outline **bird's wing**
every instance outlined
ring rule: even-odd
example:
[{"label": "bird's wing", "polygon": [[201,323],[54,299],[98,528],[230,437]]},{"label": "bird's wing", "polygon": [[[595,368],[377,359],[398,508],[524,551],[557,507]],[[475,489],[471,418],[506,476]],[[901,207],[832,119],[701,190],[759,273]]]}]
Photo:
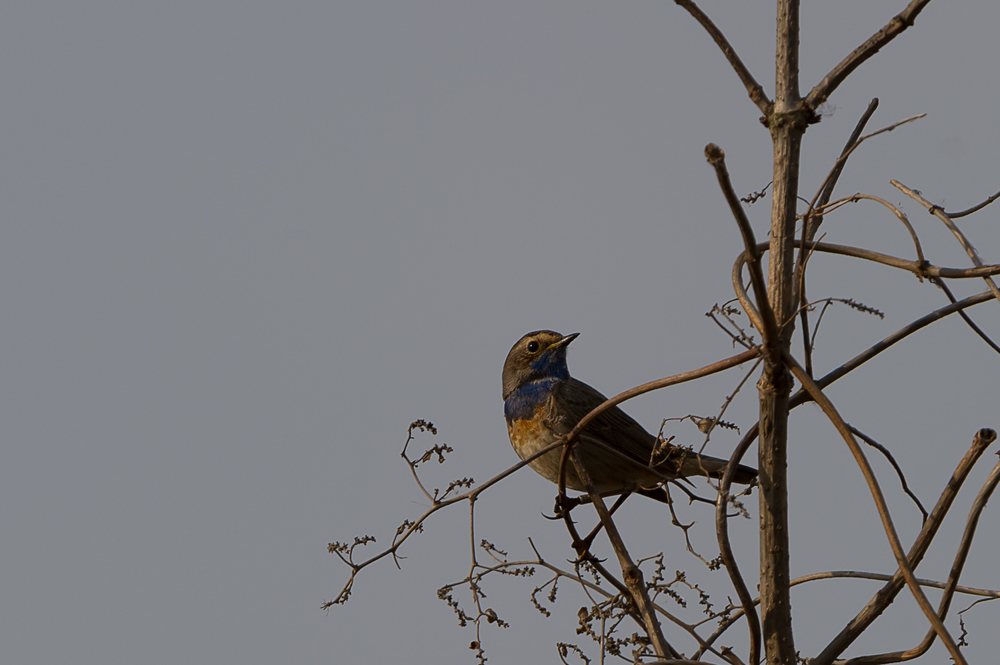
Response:
[{"label": "bird's wing", "polygon": [[[636,421],[618,407],[612,407],[599,415],[589,424],[581,435],[581,441],[594,440],[614,448],[643,466],[649,466],[657,440]],[[555,385],[548,401],[545,422],[549,429],[559,435],[567,435],[583,417],[606,400],[605,396],[587,384],[573,378]],[[695,453],[686,448],[665,444],[656,453],[654,463],[659,473],[674,477],[701,476],[720,477],[729,461]],[[757,476],[756,469],[739,465],[734,481],[740,484],[748,484]]]},{"label": "bird's wing", "polygon": [[[594,439],[613,447],[644,466],[648,465],[657,439],[650,434],[636,421],[618,407],[612,407],[602,413],[590,423],[582,434],[582,439]],[[571,378],[567,381],[560,382],[555,386],[549,399],[545,425],[558,435],[567,435],[584,416],[607,399],[603,394],[581,381]]]}]

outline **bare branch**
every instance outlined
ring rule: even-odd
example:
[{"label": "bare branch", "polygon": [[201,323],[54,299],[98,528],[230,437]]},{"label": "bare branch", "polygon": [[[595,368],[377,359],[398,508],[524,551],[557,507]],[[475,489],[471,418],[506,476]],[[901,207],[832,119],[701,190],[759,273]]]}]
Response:
[{"label": "bare branch", "polygon": [[[893,580],[893,575],[860,571],[825,571],[801,576],[790,581],[788,586],[792,587],[814,581],[833,579],[861,579],[879,581],[889,581]],[[1000,590],[986,589],[957,585],[954,592],[981,597],[976,603],[1000,599]],[[707,644],[712,644],[738,620],[744,616],[744,610],[738,609],[730,616],[730,620],[721,625],[709,636],[704,639]],[[917,582],[924,587],[940,589],[948,588],[948,583],[929,579],[917,578]],[[818,659],[809,659],[809,665],[814,665],[818,664]],[[754,606],[759,605],[759,597],[752,601]],[[700,657],[701,652],[696,652],[695,657]]]},{"label": "bare branch", "polygon": [[[482,493],[508,476],[540,457],[562,446],[563,442],[555,442],[509,468],[472,490],[450,498],[433,501],[432,506],[414,521],[407,520],[397,532],[392,542],[391,546],[360,563],[355,563],[349,559],[344,561],[352,570],[348,580],[334,601],[328,601],[323,604],[321,609],[326,609],[336,604],[344,604],[348,599],[353,588],[353,584],[357,576],[363,569],[388,556],[396,557],[397,550],[415,533],[422,531],[424,522],[441,509],[463,501],[473,501]],[[329,551],[336,553],[344,559],[341,553],[343,549],[340,543],[331,543],[328,547]],[[412,438],[412,428],[408,434],[408,443]],[[367,537],[366,542],[374,541],[374,538]]]},{"label": "bare branch", "polygon": [[[994,299],[993,293],[984,292],[938,309],[912,322],[869,348],[815,382],[823,389],[908,336],[938,320],[968,307]],[[797,406],[810,400],[809,394],[804,390],[800,390],[791,399],[792,407]]]},{"label": "bare branch", "polygon": [[[433,435],[437,435],[437,430],[434,426],[433,423],[420,419],[410,424],[407,433],[407,437],[400,455],[405,460],[418,487],[430,501],[434,502],[434,498],[423,485],[415,468],[424,460],[429,459],[434,449],[425,452],[424,456],[415,461],[410,460],[407,454],[407,450],[410,443],[414,438],[414,430],[428,431]],[[442,462],[444,449],[439,449],[437,452]]]},{"label": "bare branch", "polygon": [[619,560],[626,586],[639,614],[656,653],[660,657],[681,658],[680,654],[674,650],[664,637],[661,626],[655,615],[642,574],[631,558],[612,518],[599,493],[595,490],[588,472],[577,451],[573,451],[572,458],[576,473],[586,488],[599,515],[605,531]]},{"label": "bare branch", "polygon": [[[732,339],[734,348],[738,344],[748,349],[752,348],[757,345],[754,340],[753,335],[744,330],[743,327],[736,323],[733,317],[740,313],[740,309],[735,307],[730,306],[732,302],[735,302],[739,299],[733,299],[721,305],[717,304],[705,315],[710,318]],[[718,317],[722,317],[723,320],[731,326],[733,331],[726,327]]]},{"label": "bare branch", "polygon": [[968,209],[958,212],[946,212],[945,214],[952,219],[960,218],[972,214],[996,201],[1000,196],[1000,191],[988,198],[984,201]]},{"label": "bare branch", "polygon": [[[868,260],[895,268],[906,270],[919,277],[939,277],[949,279],[969,279],[986,277],[1000,274],[1000,264],[987,264],[980,267],[963,269],[940,267],[900,258],[865,249],[849,246],[817,242],[809,245],[810,250],[853,257]],[[742,254],[736,261],[741,268],[746,259]],[[762,250],[769,246],[765,243],[759,243],[758,248]],[[799,241],[795,240],[795,245],[799,247]]]},{"label": "bare branch", "polygon": [[[1000,482],[1000,462],[994,468],[974,502],[967,521],[963,536],[939,604],[938,616],[942,621],[947,613],[970,549],[980,517],[990,497]],[[874,665],[904,661],[919,657],[929,649],[935,639],[935,630],[930,630],[920,644],[909,650],[848,659],[850,665]],[[984,439],[996,440],[996,433],[992,430],[981,430],[978,436],[982,435]]]},{"label": "bare branch", "polygon": [[[815,250],[866,259],[889,266],[908,270],[918,275],[924,274],[930,277],[968,278],[981,276],[985,274],[1000,274],[1000,266],[990,266],[963,270],[938,267],[906,260],[859,248],[821,243],[812,243]],[[972,296],[950,306],[944,307],[921,318],[864,352],[825,377],[823,381],[836,380],[906,336],[947,315],[994,298],[992,292]],[[754,308],[739,277],[747,255],[743,253],[737,259],[732,271],[734,288],[745,308]],[[797,398],[802,399],[804,395],[801,390]],[[761,244],[757,246],[763,249],[767,245]],[[829,383],[820,383],[825,387]]]},{"label": "bare branch", "polygon": [[[971,329],[978,335],[996,352],[1000,354],[1000,346],[989,337],[971,318],[964,310],[960,310],[958,313]],[[943,280],[936,278],[930,278],[930,281],[943,290],[950,302],[956,303],[957,300],[948,286]]]},{"label": "bare branch", "polygon": [[[879,98],[873,98],[865,112],[859,120],[841,153],[814,196],[805,214],[807,219],[811,216],[811,212],[818,206],[823,207],[830,199],[848,158],[859,142],[863,130],[879,105]],[[803,226],[803,241],[808,241],[814,238],[817,229],[822,220],[822,215],[818,215],[814,228],[810,228],[809,223]]]},{"label": "bare branch", "polygon": [[903,490],[914,502],[922,514],[922,522],[926,522],[929,515],[918,498],[909,488],[902,470],[889,450],[853,426],[849,426],[852,433],[883,454],[895,470],[900,481]]},{"label": "bare branch", "polygon": [[746,88],[750,98],[765,117],[771,114],[773,104],[768,98],[762,87],[756,80],[742,61],[723,33],[699,7],[691,0],[675,0],[676,3],[685,9],[703,26],[719,47]]},{"label": "bare branch", "polygon": [[699,455],[703,453],[711,437],[712,432],[716,426],[722,423],[722,418],[725,414],[729,406],[745,384],[755,372],[761,361],[759,357],[750,369],[732,392],[726,397],[718,415],[713,418],[707,432],[705,432],[705,439],[698,451]]},{"label": "bare branch", "polygon": [[760,619],[755,607],[756,602],[751,595],[737,563],[729,538],[727,509],[730,490],[737,469],[742,459],[759,432],[759,422],[748,431],[732,454],[720,482],[716,507],[716,531],[721,558],[740,601],[746,618],[750,642],[750,665],[758,664],[761,645],[761,626]]},{"label": "bare branch", "polygon": [[[924,524],[908,555],[912,568],[917,566],[932,541],[966,478],[986,448],[993,440],[983,435],[990,430],[982,430],[975,438],[971,447],[959,464]],[[897,572],[890,581],[811,664],[816,665],[828,665],[854,641],[890,604],[904,584],[902,573]],[[931,313],[876,345],[857,358],[819,380],[815,384],[825,387],[847,373],[846,366],[856,367],[909,334],[911,329],[919,329],[965,306],[992,299],[992,293],[983,293]],[[759,601],[751,597],[739,571],[728,538],[728,520],[720,519],[718,508],[716,524],[721,556],[742,604],[741,614],[746,616],[750,629],[751,645],[760,628],[755,606]],[[721,483],[720,496],[730,488],[735,469],[757,437],[759,424],[755,424],[746,434],[734,451]],[[811,399],[803,388],[789,400],[793,409]],[[726,628],[728,623],[705,641],[711,643]],[[733,615],[733,621],[740,617]]]},{"label": "bare branch", "polygon": [[964,656],[933,608],[917,582],[907,556],[904,552],[877,480],[863,452],[854,439],[849,429],[832,404],[819,387],[801,368],[790,354],[785,354],[785,360],[794,375],[835,426],[854,456],[868,484],[876,505],[892,550],[900,570],[913,596],[936,632],[958,665],[967,665]]},{"label": "bare branch", "polygon": [[[685,524],[681,522],[676,513],[673,500],[672,499],[667,503],[671,518],[672,525],[680,528],[684,536],[687,551],[698,559],[708,567],[711,567],[710,562],[703,557],[694,548],[689,535],[689,531],[696,523],[695,521]],[[667,490],[669,497],[669,489],[665,486]]]},{"label": "bare branch", "polygon": [[[812,240],[822,220],[822,210],[826,207],[832,196],[832,192],[849,156],[865,141],[881,134],[892,131],[900,126],[925,117],[926,113],[916,115],[897,122],[864,136],[860,136],[860,133],[878,105],[878,99],[874,98],[853,132],[851,138],[827,175],[803,216],[806,221],[803,228],[803,240]],[[811,219],[815,219],[815,223],[809,223]],[[816,210],[821,210],[817,215]]]},{"label": "bare branch", "polygon": [[921,263],[925,260],[920,242],[906,214],[901,211],[898,207],[879,197],[872,195],[857,193],[853,195],[836,200],[825,205],[823,212],[828,212],[847,203],[853,203],[863,200],[868,200],[876,202],[889,209],[906,228],[910,235],[914,245],[917,261]]},{"label": "bare branch", "polygon": [[[816,580],[842,578],[865,579],[877,581],[891,581],[894,576],[887,574],[858,571],[829,571],[810,574],[792,580],[789,585],[794,586]],[[986,589],[957,585],[954,590],[959,593],[976,596],[981,596],[985,599],[1000,599],[1000,590]],[[943,582],[921,578],[917,578],[918,583],[922,586],[931,588],[944,589],[948,586],[947,582]]]},{"label": "bare branch", "polygon": [[878,135],[892,131],[901,126],[926,117],[927,113],[921,113],[896,122],[890,125],[863,136],[857,140],[857,141],[848,153],[849,154],[863,142]]},{"label": "bare branch", "polygon": [[725,161],[725,152],[715,144],[709,144],[705,149],[706,157],[715,170],[721,188],[743,237],[757,308],[744,308],[752,318],[755,314],[757,318],[753,323],[763,336],[765,345],[769,350],[772,362],[776,360],[775,355],[778,351],[778,326],[768,298],[767,288],[760,265],[761,251],[757,245],[752,227],[731,183]]},{"label": "bare branch", "polygon": [[859,66],[913,24],[916,18],[930,0],[912,0],[904,10],[894,17],[880,30],[858,47],[827,74],[818,85],[813,88],[805,99],[807,105],[814,109],[826,101],[836,88]]},{"label": "bare branch", "polygon": [[[906,194],[926,207],[930,213],[942,221],[953,234],[966,251],[967,254],[977,268],[983,268],[984,264],[975,248],[956,225],[944,212],[942,208],[932,204],[924,198],[919,191],[909,188],[895,180],[890,180],[891,183]],[[1000,290],[990,277],[986,276],[984,280],[995,297],[1000,301]]]},{"label": "bare branch", "polygon": [[[801,247],[806,247],[814,238],[823,220],[822,214],[814,216],[810,214],[817,202],[823,207],[829,200],[846,163],[847,158],[853,150],[870,118],[878,107],[878,98],[873,98],[866,111],[861,117],[838,158],[811,202],[804,216],[801,234]],[[807,301],[805,281],[805,272],[806,264],[812,253],[800,248],[795,270],[794,285],[798,292],[797,302],[802,306],[800,314],[806,371],[812,376],[812,353],[813,349],[809,329],[809,310],[804,306]]]},{"label": "bare branch", "polygon": [[[808,344],[808,348],[814,348],[816,343],[816,339],[822,322],[826,312],[834,303],[840,303],[858,311],[876,316],[884,320],[884,313],[877,309],[858,302],[852,299],[832,298],[827,298],[809,304],[802,309],[812,309],[822,302],[823,306],[817,319],[816,325]],[[812,377],[812,373],[807,367],[807,371]]]}]

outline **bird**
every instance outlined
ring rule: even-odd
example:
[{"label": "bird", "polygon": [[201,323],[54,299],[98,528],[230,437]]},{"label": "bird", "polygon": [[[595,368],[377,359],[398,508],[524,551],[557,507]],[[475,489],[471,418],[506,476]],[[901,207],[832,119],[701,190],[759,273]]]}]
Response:
[{"label": "bird", "polygon": [[[511,349],[502,368],[504,409],[510,441],[519,457],[525,459],[569,433],[584,416],[608,398],[589,385],[570,376],[566,358],[568,346],[580,333],[565,335],[549,330],[538,330],[524,335]],[[601,413],[584,428],[575,447],[597,492],[604,496],[636,492],[669,504],[669,498],[663,486],[664,476],[671,479],[692,476],[722,477],[728,462],[660,441],[621,409],[615,406]],[[562,449],[558,448],[530,462],[530,466],[543,477],[558,484]],[[571,461],[566,468],[565,484],[568,489],[587,492]],[[756,481],[757,470],[739,464],[733,482],[750,485]],[[601,443],[621,455],[601,448]]]}]

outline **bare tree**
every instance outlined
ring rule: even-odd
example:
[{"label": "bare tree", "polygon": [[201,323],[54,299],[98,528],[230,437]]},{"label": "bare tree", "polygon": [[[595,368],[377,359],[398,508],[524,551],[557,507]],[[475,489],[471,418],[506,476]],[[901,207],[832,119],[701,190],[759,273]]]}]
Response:
[{"label": "bare tree", "polygon": [[[913,25],[929,0],[914,0],[845,58],[804,95],[799,91],[799,1],[778,0],[774,97],[770,99],[715,23],[691,0],[675,0],[699,22],[722,51],[762,116],[774,144],[770,241],[757,242],[745,209],[765,195],[762,191],[741,199],[731,183],[724,150],[712,143],[704,150],[745,243],[732,271],[735,300],[714,308],[710,315],[745,350],[708,366],[642,385],[614,397],[589,413],[561,440],[477,487],[467,477],[450,483],[444,491],[427,491],[418,473],[419,465],[452,452],[448,446],[435,446],[415,458],[408,451],[416,431],[437,432],[430,422],[413,422],[402,455],[432,507],[415,520],[402,523],[389,547],[362,562],[354,559],[357,548],[374,540],[367,536],[329,546],[350,567],[350,577],[341,592],[325,608],[347,601],[357,575],[379,560],[391,556],[438,511],[460,503],[468,504],[471,561],[468,574],[438,592],[464,624],[474,624],[477,635],[471,646],[481,663],[486,661],[481,632],[484,622],[505,625],[494,609],[483,604],[482,580],[496,574],[527,576],[546,570],[551,577],[532,591],[531,602],[545,615],[561,581],[571,581],[589,597],[589,609],[580,612],[580,633],[594,640],[602,661],[608,654],[646,663],[673,664],[703,662],[793,664],[801,660],[816,665],[904,662],[924,654],[939,638],[956,663],[965,663],[962,638],[951,635],[944,622],[956,592],[996,600],[998,591],[960,586],[960,577],[983,509],[1000,480],[1000,464],[996,465],[974,501],[947,580],[919,579],[914,572],[938,533],[960,488],[997,433],[988,428],[954,435],[974,440],[929,512],[911,491],[891,451],[842,419],[824,389],[915,332],[952,314],[958,314],[994,352],[1000,347],[968,317],[969,308],[1000,297],[992,276],[1000,273],[1000,265],[986,265],[954,221],[984,208],[1000,195],[962,212],[947,212],[910,187],[892,180],[898,190],[945,224],[970,257],[973,268],[944,268],[925,261],[921,242],[901,208],[871,194],[859,193],[835,199],[833,193],[850,156],[863,142],[921,117],[916,116],[864,134],[878,104],[874,99],[816,192],[806,201],[799,186],[801,138],[820,118],[816,111],[853,71]],[[715,505],[719,558],[708,562],[688,541],[688,529],[668,506],[689,550],[711,568],[725,567],[738,600],[718,609],[696,583],[678,571],[671,579],[660,554],[636,560],[612,516],[629,494],[620,495],[611,507],[594,488],[575,446],[581,433],[599,414],[640,394],[701,378],[748,363],[754,363],[725,404],[759,368],[759,418],[732,452],[724,477],[714,487],[715,499],[705,500],[674,479],[662,477],[666,489]],[[830,571],[790,579],[787,461],[789,413],[809,401],[818,405],[843,438],[867,483],[898,569],[892,576],[860,571]],[[817,253],[851,257],[906,271],[942,289],[950,303],[918,319],[821,377],[813,374],[813,352],[818,329],[828,308],[839,303],[871,315],[880,312],[849,299],[808,300],[806,276],[810,258]],[[540,455],[562,448],[557,512],[569,534],[577,557],[570,567],[555,566],[536,550],[529,560],[510,560],[505,552],[485,540],[476,543],[476,502],[493,486]],[[829,578],[861,578],[885,583],[818,655],[802,658],[795,647],[790,594],[792,586]],[[824,219],[846,206],[863,201],[875,202],[905,226],[914,246],[914,258],[891,257],[865,248],[824,243],[818,234]],[[731,487],[738,465],[753,443],[758,445],[760,546],[759,595],[752,594],[729,538],[728,518],[748,511]],[[910,649],[837,660],[899,596],[905,587],[925,616],[927,637]],[[923,516],[923,527],[908,549],[899,537],[880,485],[861,442],[887,458]],[[566,495],[565,476],[570,465],[589,490],[585,502],[593,505],[599,521],[586,536],[577,531],[580,506]],[[705,618],[693,622],[671,613],[661,600],[679,598],[679,589],[697,593]],[[957,300],[946,283],[952,279],[983,279],[985,292]],[[596,533],[604,530],[619,563],[617,572],[590,549]],[[741,652],[717,646],[719,638],[738,624],[746,627],[746,645]],[[707,438],[716,427],[726,427],[725,406],[714,417],[693,419]],[[589,660],[582,646],[560,642],[559,657]],[[468,588],[474,610],[466,611],[454,594]],[[925,595],[925,587],[945,590],[936,608]],[[736,320],[744,312],[760,340]],[[638,627],[630,634],[621,626],[628,618]],[[801,341],[801,353],[791,352],[797,336]],[[640,565],[652,569],[646,579]],[[767,275],[761,261],[767,255]]]}]

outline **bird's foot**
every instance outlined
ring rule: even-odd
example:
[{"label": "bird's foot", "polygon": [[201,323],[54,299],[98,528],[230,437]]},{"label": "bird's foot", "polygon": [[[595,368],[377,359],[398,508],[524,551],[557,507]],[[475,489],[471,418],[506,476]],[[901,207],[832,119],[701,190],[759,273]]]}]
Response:
[{"label": "bird's foot", "polygon": [[581,499],[590,497],[565,497],[564,501],[557,495],[555,502],[552,516],[542,514],[546,519],[555,520],[564,519],[574,508],[586,502]]}]

